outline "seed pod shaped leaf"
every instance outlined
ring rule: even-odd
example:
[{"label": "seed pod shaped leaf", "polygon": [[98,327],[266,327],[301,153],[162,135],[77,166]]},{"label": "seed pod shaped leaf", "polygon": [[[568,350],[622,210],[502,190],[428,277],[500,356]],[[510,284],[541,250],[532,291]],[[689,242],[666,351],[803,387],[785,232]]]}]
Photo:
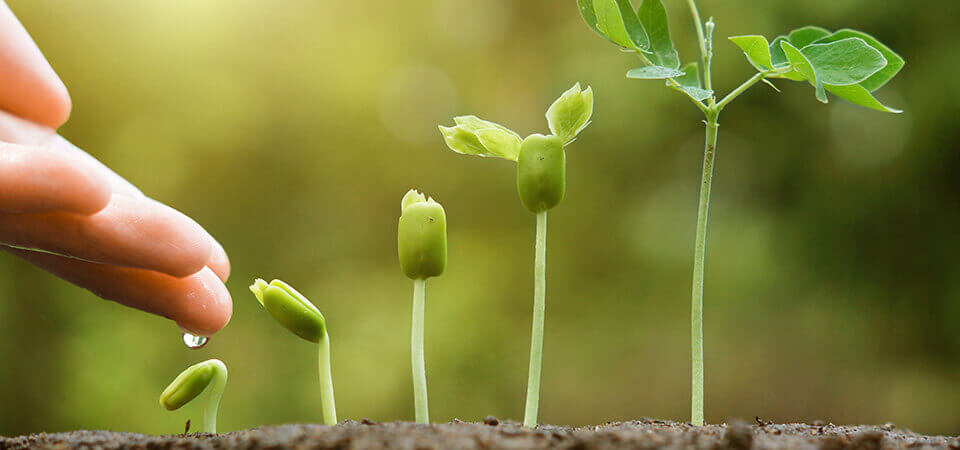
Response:
[{"label": "seed pod shaped leaf", "polygon": [[168,410],[176,410],[188,403],[201,394],[210,383],[214,376],[214,368],[212,365],[213,360],[208,360],[189,367],[179,374],[166,388],[162,393],[160,397],[160,404]]},{"label": "seed pod shaped leaf", "polygon": [[431,198],[428,198],[414,190],[410,190],[404,197],[402,201],[402,210],[398,228],[398,252],[401,268],[404,274],[412,279],[424,279],[442,274],[445,268],[447,258],[446,219],[445,212],[442,206]]},{"label": "seed pod shaped leaf", "polygon": [[580,84],[576,83],[573,87],[562,94],[549,108],[545,114],[552,134],[559,137],[564,145],[570,142],[589,124],[593,111],[593,93],[592,88],[588,86],[585,90],[581,90]]},{"label": "seed pod shaped leaf", "polygon": [[472,116],[460,116],[453,119],[457,124],[453,127],[439,126],[440,130],[448,147],[457,153],[485,157],[497,157],[509,160],[516,161],[521,141],[520,135],[501,125]]},{"label": "seed pod shaped leaf", "polygon": [[268,284],[263,279],[258,279],[249,287],[258,300],[276,321],[298,336],[311,342],[318,343],[325,336],[325,319],[315,305],[292,287],[281,280],[275,279]]},{"label": "seed pod shaped leaf", "polygon": [[523,142],[518,161],[517,184],[521,201],[526,208],[532,212],[537,213],[551,209],[562,201],[565,191],[565,155],[561,139],[556,136],[546,136],[538,134],[528,136]]}]

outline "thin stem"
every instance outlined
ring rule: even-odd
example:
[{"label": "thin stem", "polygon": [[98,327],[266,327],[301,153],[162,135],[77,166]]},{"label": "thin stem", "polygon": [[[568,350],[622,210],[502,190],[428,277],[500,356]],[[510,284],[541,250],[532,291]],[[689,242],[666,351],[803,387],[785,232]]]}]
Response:
[{"label": "thin stem", "polygon": [[755,84],[763,79],[769,72],[758,72],[735,89],[722,99],[716,106],[717,110],[722,110],[727,105]]},{"label": "thin stem", "polygon": [[415,414],[417,423],[429,424],[428,402],[424,356],[424,320],[425,298],[425,279],[414,280],[413,309],[412,332],[411,342],[412,354],[413,380],[415,397]]},{"label": "thin stem", "polygon": [[533,319],[530,360],[524,420],[524,426],[531,428],[537,426],[541,373],[545,310],[546,252],[547,212],[543,211],[537,213],[537,221],[535,251],[535,282]]},{"label": "thin stem", "polygon": [[209,363],[213,365],[214,371],[214,377],[208,389],[206,400],[203,410],[203,431],[216,434],[218,409],[228,376],[228,372],[226,367],[220,360],[214,360]]},{"label": "thin stem", "polygon": [[704,69],[704,85],[706,90],[712,90],[712,80],[710,70],[709,52],[707,46],[707,42],[704,35],[704,27],[696,5],[695,0],[688,0],[687,2],[695,23],[703,67]]},{"label": "thin stem", "polygon": [[319,378],[321,389],[321,400],[324,423],[327,425],[335,425],[338,423],[336,411],[331,365],[329,333],[325,332],[323,337],[318,344],[319,350]]},{"label": "thin stem", "polygon": [[703,295],[704,267],[709,206],[718,133],[718,111],[713,111],[708,117],[707,123],[702,176],[697,219],[691,314],[692,360],[692,376],[691,421],[696,426],[704,425],[703,386],[704,365],[703,356]]}]

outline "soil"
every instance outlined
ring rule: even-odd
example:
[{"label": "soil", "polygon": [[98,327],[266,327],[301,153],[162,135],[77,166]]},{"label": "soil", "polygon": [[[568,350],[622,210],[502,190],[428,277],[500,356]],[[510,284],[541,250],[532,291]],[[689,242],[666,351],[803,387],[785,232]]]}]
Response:
[{"label": "soil", "polygon": [[749,425],[743,422],[695,427],[689,424],[647,419],[576,428],[543,425],[535,429],[525,429],[517,423],[489,417],[482,423],[455,422],[425,426],[404,422],[378,423],[370,421],[345,421],[334,427],[318,425],[278,425],[221,434],[191,434],[158,436],[106,431],[79,431],[0,438],[0,449],[70,448],[125,449],[253,449],[257,448],[338,449],[615,449],[631,448],[704,449],[766,449],[779,448],[802,449],[860,449],[937,448],[960,449],[960,437],[925,436],[898,429],[891,424],[880,426],[839,426],[831,424],[773,424],[757,420]]}]

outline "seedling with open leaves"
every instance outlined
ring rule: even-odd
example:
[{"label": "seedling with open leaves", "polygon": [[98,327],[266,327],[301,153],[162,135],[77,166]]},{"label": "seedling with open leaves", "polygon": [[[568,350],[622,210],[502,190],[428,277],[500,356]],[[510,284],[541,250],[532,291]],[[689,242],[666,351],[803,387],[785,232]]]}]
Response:
[{"label": "seedling with open leaves", "polygon": [[706,135],[696,234],[692,297],[692,420],[695,425],[703,425],[703,376],[702,299],[707,220],[719,124],[718,119],[722,110],[740,95],[759,81],[776,88],[769,79],[783,79],[810,83],[818,100],[824,103],[829,101],[828,93],[858,105],[883,112],[896,113],[901,111],[883,104],[872,94],[895,76],[905,64],[903,58],[874,37],[860,31],[845,29],[834,32],[815,26],[799,28],[770,42],[765,37],[756,35],[734,36],[729,39],[743,50],[749,62],[757,69],[757,73],[725,96],[719,97],[715,94],[711,73],[715,24],[711,18],[704,24],[701,20],[695,0],[686,0],[695,24],[700,55],[698,60],[681,66],[681,59],[670,37],[666,10],[660,0],[643,0],[635,10],[629,0],[577,0],[580,13],[591,29],[612,43],[638,56],[644,66],[627,71],[627,78],[666,80],[667,86],[683,93],[706,117]]}]

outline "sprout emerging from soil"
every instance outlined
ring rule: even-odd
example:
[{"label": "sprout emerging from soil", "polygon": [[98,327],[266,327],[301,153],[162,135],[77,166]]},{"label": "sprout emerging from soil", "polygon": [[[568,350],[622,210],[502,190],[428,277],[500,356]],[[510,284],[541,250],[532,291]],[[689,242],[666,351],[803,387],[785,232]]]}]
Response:
[{"label": "sprout emerging from soil", "polygon": [[207,394],[205,403],[203,407],[203,432],[216,433],[216,425],[218,408],[228,377],[227,369],[224,363],[217,359],[211,359],[191,366],[180,373],[162,393],[160,397],[160,404],[168,410],[176,410],[187,404],[206,390]]},{"label": "sprout emerging from soil", "polygon": [[533,427],[537,425],[542,356],[545,304],[546,238],[547,212],[561,202],[565,193],[565,154],[564,147],[574,141],[577,136],[590,122],[593,110],[593,93],[590,87],[583,90],[578,82],[558,98],[547,110],[546,115],[551,135],[532,134],[523,140],[518,134],[498,124],[480,119],[475,116],[455,117],[455,127],[439,127],[447,146],[457,153],[486,157],[497,157],[517,162],[517,187],[521,202],[526,209],[536,214],[536,220],[534,305],[529,374],[524,420],[524,426]]},{"label": "sprout emerging from soil", "polygon": [[424,356],[424,328],[425,286],[427,278],[441,275],[445,269],[447,257],[446,215],[442,205],[414,190],[410,190],[403,198],[401,204],[401,214],[398,226],[398,254],[402,272],[414,281],[411,347],[416,422],[424,424],[429,423],[428,402]]},{"label": "sprout emerging from soil", "polygon": [[275,279],[268,284],[262,279],[256,279],[250,289],[261,304],[276,321],[301,338],[311,342],[319,344],[319,379],[321,387],[321,403],[325,425],[336,425],[337,421],[330,358],[330,341],[323,316],[314,304],[292,287],[280,280]]}]

